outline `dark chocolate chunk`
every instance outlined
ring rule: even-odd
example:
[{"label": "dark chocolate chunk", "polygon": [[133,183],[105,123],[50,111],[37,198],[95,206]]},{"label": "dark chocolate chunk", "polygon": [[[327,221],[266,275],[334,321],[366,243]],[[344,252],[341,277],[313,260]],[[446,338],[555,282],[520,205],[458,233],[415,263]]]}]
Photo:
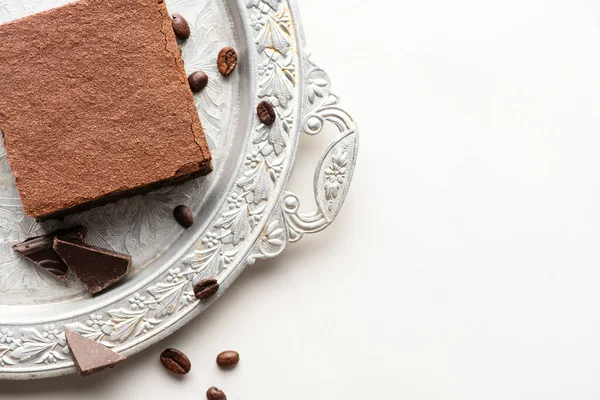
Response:
[{"label": "dark chocolate chunk", "polygon": [[257,107],[257,114],[260,120],[263,124],[268,126],[272,125],[275,121],[277,115],[275,110],[273,104],[266,100],[260,102]]},{"label": "dark chocolate chunk", "polygon": [[126,359],[126,357],[111,350],[96,341],[89,339],[71,330],[65,329],[65,337],[77,370],[81,376],[86,376],[104,369],[114,367],[117,363]]},{"label": "dark chocolate chunk", "polygon": [[225,47],[219,52],[217,61],[217,65],[220,73],[225,76],[229,76],[235,69],[237,65],[238,61],[238,57],[236,51],[231,47]]},{"label": "dark chocolate chunk", "polygon": [[219,289],[219,285],[217,280],[213,278],[205,278],[196,284],[193,289],[195,294],[195,297],[200,300],[203,301],[211,297],[216,294]]},{"label": "dark chocolate chunk", "polygon": [[185,40],[189,38],[191,34],[191,31],[188,23],[184,17],[179,14],[173,14],[172,17],[172,25],[175,35],[180,39]]},{"label": "dark chocolate chunk", "polygon": [[207,86],[209,77],[202,71],[197,71],[193,73],[188,77],[188,81],[191,90],[195,93],[197,93],[201,91]]},{"label": "dark chocolate chunk", "polygon": [[12,246],[14,250],[33,262],[43,270],[57,278],[62,280],[66,279],[68,271],[68,267],[57,253],[53,250],[54,239],[57,237],[71,241],[82,242],[86,233],[85,227],[80,226],[61,230],[46,235],[30,238],[21,243]]},{"label": "dark chocolate chunk", "polygon": [[131,264],[131,256],[90,246],[85,244],[62,239],[58,237],[54,239],[54,249],[91,294],[97,293],[120,281],[127,274]]},{"label": "dark chocolate chunk", "polygon": [[180,205],[175,208],[173,213],[176,220],[179,224],[185,228],[188,228],[192,226],[194,222],[193,214],[190,208],[184,205]]}]

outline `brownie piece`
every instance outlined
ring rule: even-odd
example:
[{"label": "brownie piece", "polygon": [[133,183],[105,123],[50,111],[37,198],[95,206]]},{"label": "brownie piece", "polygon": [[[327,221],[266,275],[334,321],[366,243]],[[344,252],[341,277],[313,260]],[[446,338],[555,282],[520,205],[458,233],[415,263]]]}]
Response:
[{"label": "brownie piece", "polygon": [[211,156],[194,103],[169,15],[163,0],[83,0],[0,26],[0,124],[8,157],[26,214],[39,219],[61,216],[206,174],[212,171]]}]

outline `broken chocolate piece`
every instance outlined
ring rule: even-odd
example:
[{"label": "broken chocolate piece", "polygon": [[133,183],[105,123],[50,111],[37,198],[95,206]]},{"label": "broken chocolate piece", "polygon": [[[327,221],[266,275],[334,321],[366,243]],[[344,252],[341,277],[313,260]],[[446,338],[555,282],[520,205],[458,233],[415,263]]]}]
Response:
[{"label": "broken chocolate piece", "polygon": [[93,340],[87,338],[71,330],[65,329],[65,335],[67,343],[72,355],[78,373],[82,376],[86,376],[104,369],[114,367],[117,363],[126,359],[126,357],[113,351],[101,344]]},{"label": "broken chocolate piece", "polygon": [[91,294],[95,294],[105,289],[121,280],[127,273],[131,264],[131,256],[111,251],[90,246],[83,243],[66,240],[56,237],[54,240],[54,249],[58,254]]},{"label": "broken chocolate piece", "polygon": [[21,243],[14,245],[12,248],[26,258],[32,261],[43,270],[61,280],[65,280],[68,272],[68,267],[57,253],[53,250],[54,239],[57,237],[68,240],[78,242],[82,242],[86,233],[85,227],[80,226],[61,230],[45,235],[30,238]]}]

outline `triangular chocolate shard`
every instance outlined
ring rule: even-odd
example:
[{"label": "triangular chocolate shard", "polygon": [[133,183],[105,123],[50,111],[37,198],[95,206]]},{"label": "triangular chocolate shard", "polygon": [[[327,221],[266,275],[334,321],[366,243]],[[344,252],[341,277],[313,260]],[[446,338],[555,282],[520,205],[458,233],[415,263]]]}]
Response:
[{"label": "triangular chocolate shard", "polygon": [[90,246],[80,242],[66,240],[56,237],[54,241],[54,249],[66,264],[91,294],[97,293],[118,282],[121,278],[127,274],[131,263],[131,256]]},{"label": "triangular chocolate shard", "polygon": [[32,261],[39,267],[48,273],[61,280],[65,280],[68,272],[68,268],[59,255],[54,251],[53,246],[55,236],[72,241],[80,242],[84,239],[86,232],[85,227],[79,226],[77,227],[60,230],[46,235],[30,238],[21,243],[14,245],[12,248],[26,258]]},{"label": "triangular chocolate shard", "polygon": [[72,355],[76,368],[81,376],[86,376],[104,369],[114,367],[117,363],[126,359],[126,357],[113,351],[101,344],[93,340],[87,338],[71,330],[65,329],[65,335],[67,343]]}]

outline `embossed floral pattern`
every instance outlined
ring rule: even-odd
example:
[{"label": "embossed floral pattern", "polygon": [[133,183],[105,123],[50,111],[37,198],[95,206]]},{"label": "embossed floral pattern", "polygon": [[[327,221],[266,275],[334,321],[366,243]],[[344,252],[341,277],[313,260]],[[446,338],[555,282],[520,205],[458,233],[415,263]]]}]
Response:
[{"label": "embossed floral pattern", "polygon": [[328,201],[335,198],[338,196],[339,189],[346,179],[347,168],[347,155],[345,151],[340,151],[332,155],[330,164],[325,171],[326,179],[327,182],[325,186],[326,197]]}]

